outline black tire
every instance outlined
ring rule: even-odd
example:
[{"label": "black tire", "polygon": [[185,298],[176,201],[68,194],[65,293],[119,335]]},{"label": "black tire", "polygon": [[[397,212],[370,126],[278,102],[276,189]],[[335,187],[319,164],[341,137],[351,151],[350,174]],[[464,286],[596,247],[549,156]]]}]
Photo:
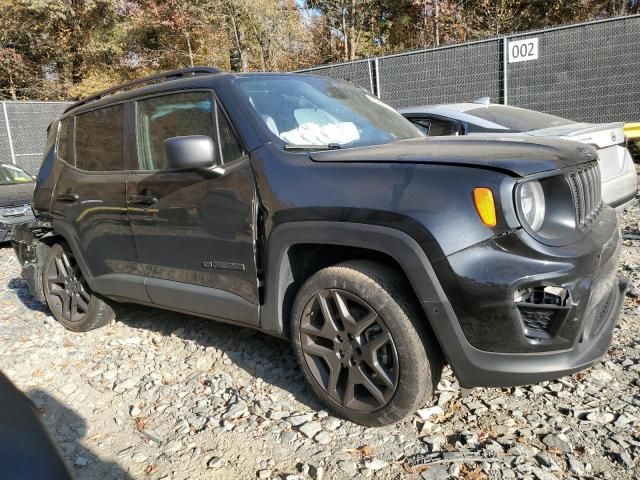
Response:
[{"label": "black tire", "polygon": [[65,244],[57,243],[50,248],[45,259],[42,270],[42,284],[45,300],[55,319],[68,329],[77,332],[86,332],[108,324],[115,316],[110,306],[91,292],[73,255]]},{"label": "black tire", "polygon": [[292,309],[291,324],[292,341],[297,358],[307,380],[318,397],[332,410],[344,418],[366,426],[380,426],[394,423],[413,413],[430,398],[439,380],[443,365],[442,354],[404,277],[388,267],[369,261],[349,261],[320,270],[309,278],[299,290]]}]

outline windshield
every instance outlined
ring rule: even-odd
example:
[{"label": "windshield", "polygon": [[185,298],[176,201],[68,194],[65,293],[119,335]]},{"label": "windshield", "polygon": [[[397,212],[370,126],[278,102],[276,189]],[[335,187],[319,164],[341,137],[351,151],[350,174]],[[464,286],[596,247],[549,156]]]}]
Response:
[{"label": "windshield", "polygon": [[0,185],[7,185],[14,184],[29,183],[33,182],[33,178],[29,174],[25,172],[21,169],[13,165],[9,164],[0,164]]},{"label": "windshield", "polygon": [[465,113],[490,121],[514,131],[523,132],[559,126],[574,123],[573,121],[552,115],[527,109],[498,105],[491,105],[468,110]]},{"label": "windshield", "polygon": [[344,82],[326,78],[307,76],[265,76],[238,79],[238,86],[270,131],[284,142],[287,147],[304,146],[316,146],[330,148],[342,148],[389,143],[393,141],[424,136],[417,128],[392,108],[354,85]]}]

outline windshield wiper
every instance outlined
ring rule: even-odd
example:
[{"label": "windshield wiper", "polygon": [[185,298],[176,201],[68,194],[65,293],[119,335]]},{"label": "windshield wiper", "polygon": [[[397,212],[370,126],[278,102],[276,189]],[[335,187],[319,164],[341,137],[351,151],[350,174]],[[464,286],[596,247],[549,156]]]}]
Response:
[{"label": "windshield wiper", "polygon": [[285,150],[297,151],[310,150],[310,151],[315,150],[332,150],[343,149],[342,145],[335,143],[328,143],[330,144],[318,145],[306,145],[286,144],[284,147]]}]

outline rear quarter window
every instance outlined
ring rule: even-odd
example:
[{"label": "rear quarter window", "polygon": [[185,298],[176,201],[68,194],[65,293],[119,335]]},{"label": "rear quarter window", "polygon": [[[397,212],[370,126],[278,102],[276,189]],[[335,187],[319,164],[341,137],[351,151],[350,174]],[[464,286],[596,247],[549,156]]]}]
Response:
[{"label": "rear quarter window", "polygon": [[60,122],[57,139],[56,152],[57,157],[61,160],[68,162],[68,149],[69,131],[69,127],[70,119],[68,118]]},{"label": "rear quarter window", "polygon": [[75,119],[75,146],[76,168],[88,171],[113,171],[124,170],[123,149],[123,105],[114,105],[78,115]]}]

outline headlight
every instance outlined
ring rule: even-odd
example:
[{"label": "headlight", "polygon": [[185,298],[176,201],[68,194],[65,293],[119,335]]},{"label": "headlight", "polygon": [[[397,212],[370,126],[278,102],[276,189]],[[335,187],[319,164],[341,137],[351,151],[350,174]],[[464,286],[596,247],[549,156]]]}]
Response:
[{"label": "headlight", "polygon": [[539,231],[543,224],[545,216],[545,197],[542,187],[538,181],[531,181],[522,184],[518,190],[518,200],[523,219],[527,223],[528,227],[535,232]]},{"label": "headlight", "polygon": [[31,214],[32,210],[30,205],[22,205],[24,206],[12,207],[0,207],[0,217],[5,218],[19,217]]}]

